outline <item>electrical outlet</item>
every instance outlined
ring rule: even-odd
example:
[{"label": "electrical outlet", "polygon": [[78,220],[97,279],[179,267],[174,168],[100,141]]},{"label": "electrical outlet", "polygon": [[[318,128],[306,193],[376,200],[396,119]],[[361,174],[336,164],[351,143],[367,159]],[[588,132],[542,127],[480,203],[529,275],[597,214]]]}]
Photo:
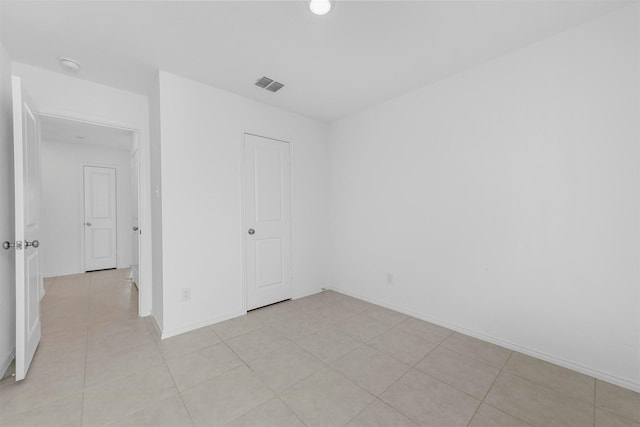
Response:
[{"label": "electrical outlet", "polygon": [[387,285],[393,285],[394,283],[394,277],[392,273],[388,273],[386,274],[387,278]]},{"label": "electrical outlet", "polygon": [[191,299],[191,288],[183,288],[182,291],[182,302],[190,301]]}]

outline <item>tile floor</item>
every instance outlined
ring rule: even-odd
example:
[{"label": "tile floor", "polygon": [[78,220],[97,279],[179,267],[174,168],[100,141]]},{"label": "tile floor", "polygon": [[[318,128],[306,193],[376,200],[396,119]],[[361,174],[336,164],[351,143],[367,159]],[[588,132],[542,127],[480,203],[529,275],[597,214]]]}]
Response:
[{"label": "tile floor", "polygon": [[0,426],[38,425],[221,426],[439,426],[640,426],[640,395],[563,368],[331,291],[265,308],[247,315],[159,342],[148,319],[137,318],[135,288],[128,282],[126,269],[47,279],[42,309],[43,337],[27,379],[18,385],[10,378],[0,382]]}]

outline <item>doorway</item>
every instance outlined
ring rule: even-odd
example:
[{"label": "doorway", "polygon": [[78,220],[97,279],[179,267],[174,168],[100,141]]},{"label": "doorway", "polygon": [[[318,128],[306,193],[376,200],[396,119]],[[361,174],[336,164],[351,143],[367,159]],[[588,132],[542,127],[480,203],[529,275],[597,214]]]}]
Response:
[{"label": "doorway", "polygon": [[125,270],[131,280],[139,284],[139,273],[134,280],[131,270],[135,262],[137,268],[140,255],[138,214],[138,147],[135,132],[131,130],[59,117],[40,115],[41,126],[43,231],[43,258],[42,273],[46,279],[100,270],[115,269]]},{"label": "doorway", "polygon": [[244,147],[245,167],[245,214],[246,282],[247,310],[254,309],[292,298],[292,253],[291,230],[291,197],[290,150],[289,143],[245,133]]}]

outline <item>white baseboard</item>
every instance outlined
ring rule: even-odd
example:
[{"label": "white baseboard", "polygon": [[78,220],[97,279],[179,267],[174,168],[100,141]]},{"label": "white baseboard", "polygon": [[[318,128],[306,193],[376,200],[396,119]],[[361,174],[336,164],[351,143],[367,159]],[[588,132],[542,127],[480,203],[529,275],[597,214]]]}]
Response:
[{"label": "white baseboard", "polygon": [[472,330],[420,313],[401,307],[381,301],[373,299],[342,289],[334,287],[330,287],[331,290],[403,313],[416,318],[483,340],[548,362],[554,364],[591,376],[595,378],[633,391],[640,392],[640,384],[627,379],[615,376],[542,352],[476,331]]},{"label": "white baseboard", "polygon": [[[147,316],[149,316],[152,324],[153,325],[156,336],[156,337],[161,339],[162,335],[162,331],[160,327],[157,322],[156,318],[154,317],[152,313],[151,313]],[[142,317],[148,317],[146,316],[139,316]]]},{"label": "white baseboard", "polygon": [[72,275],[75,275],[84,273],[84,271],[74,271],[70,272],[60,272],[44,274],[42,277],[45,278],[54,278]]},{"label": "white baseboard", "polygon": [[[161,331],[152,315],[152,318],[155,326],[162,339],[169,338],[183,333],[188,332],[204,327],[208,326],[246,314],[246,311],[235,311],[237,312],[227,313],[227,314],[210,319],[166,332]],[[298,299],[322,292],[322,289],[318,289],[310,292],[294,296],[292,299]]]},{"label": "white baseboard", "polygon": [[4,377],[5,374],[15,357],[15,347],[9,354],[7,358],[3,361],[2,365],[0,365],[0,378]]},{"label": "white baseboard", "polygon": [[315,290],[299,294],[292,297],[292,300],[295,300],[309,296],[314,295],[323,291],[323,287],[319,289]]},{"label": "white baseboard", "polygon": [[230,313],[224,315],[193,324],[179,328],[164,332],[164,330],[161,335],[161,339],[169,338],[183,333],[192,331],[197,329],[215,324],[220,322],[246,314],[246,311],[238,311]]}]

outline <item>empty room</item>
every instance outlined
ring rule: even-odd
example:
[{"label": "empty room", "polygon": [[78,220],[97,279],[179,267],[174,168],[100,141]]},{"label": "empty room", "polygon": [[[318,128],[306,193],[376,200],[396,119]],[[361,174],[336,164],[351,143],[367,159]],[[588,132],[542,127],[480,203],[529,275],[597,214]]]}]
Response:
[{"label": "empty room", "polygon": [[541,426],[640,427],[640,2],[636,0],[435,0],[413,1],[307,0],[274,1],[0,1],[0,426],[369,426],[502,427]]}]

